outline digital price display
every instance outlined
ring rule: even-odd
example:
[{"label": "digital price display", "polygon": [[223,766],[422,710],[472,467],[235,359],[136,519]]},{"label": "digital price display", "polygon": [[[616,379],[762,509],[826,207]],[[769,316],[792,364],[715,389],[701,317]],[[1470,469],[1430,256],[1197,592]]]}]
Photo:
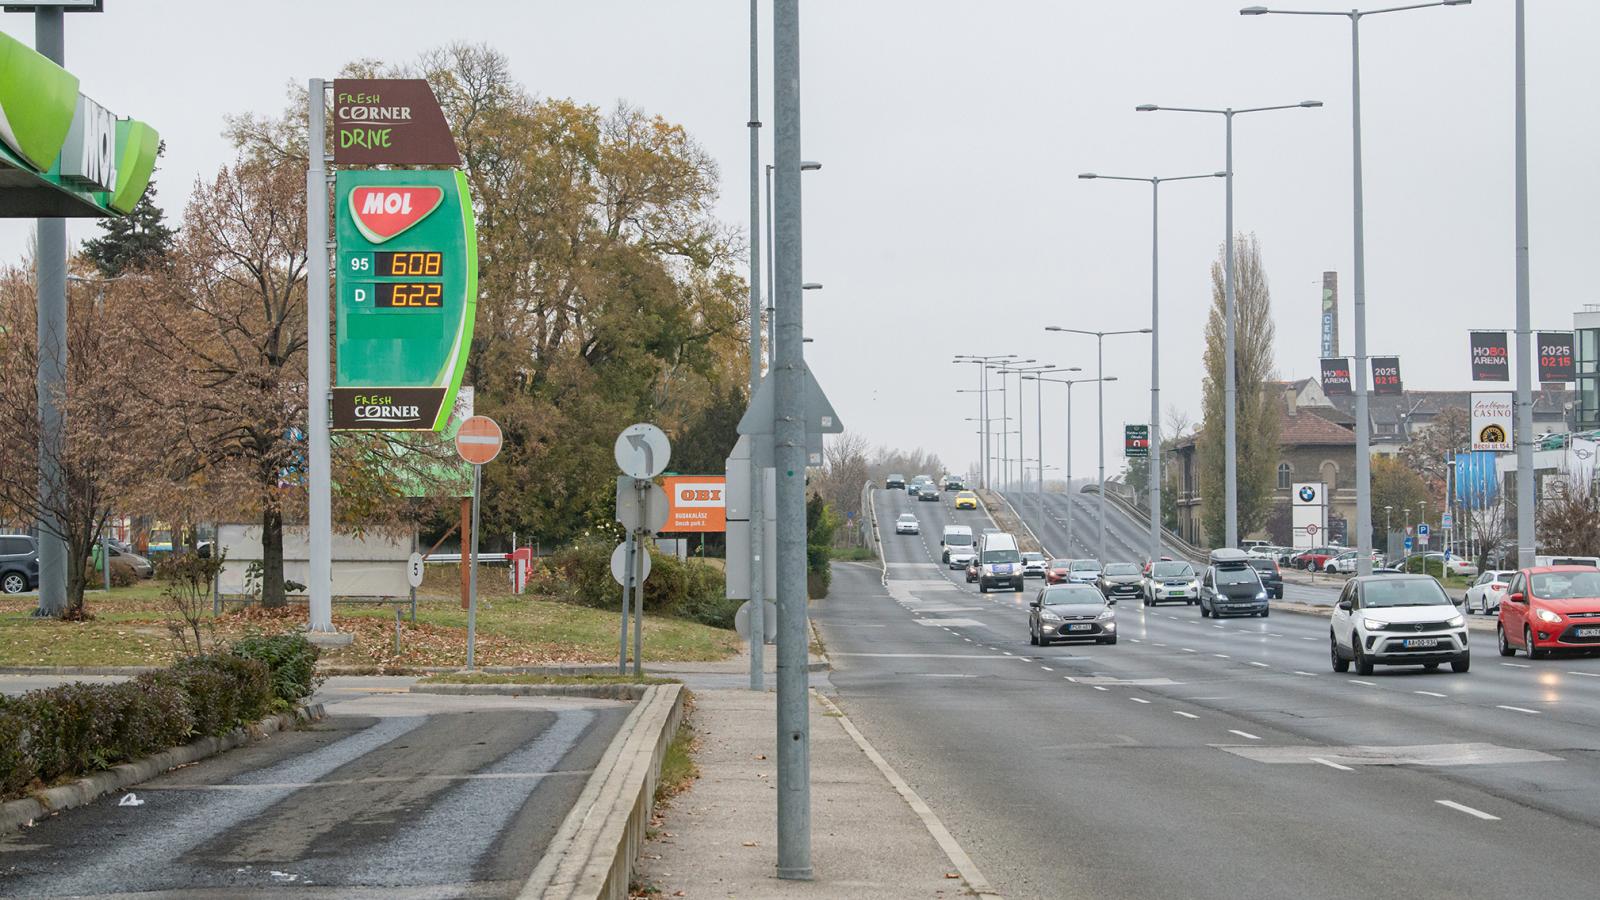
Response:
[{"label": "digital price display", "polygon": [[380,251],[374,253],[375,275],[400,277],[439,276],[442,270],[442,253],[434,251]]},{"label": "digital price display", "polygon": [[442,282],[378,282],[372,285],[374,292],[374,307],[381,309],[435,309],[442,308]]}]

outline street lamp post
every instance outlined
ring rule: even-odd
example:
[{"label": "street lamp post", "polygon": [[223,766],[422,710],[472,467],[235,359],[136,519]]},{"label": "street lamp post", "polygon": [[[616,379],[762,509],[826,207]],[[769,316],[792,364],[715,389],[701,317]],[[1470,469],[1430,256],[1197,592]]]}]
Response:
[{"label": "street lamp post", "polygon": [[1105,557],[1105,481],[1103,384],[1107,379],[1103,377],[1103,337],[1130,334],[1153,334],[1150,328],[1113,331],[1094,331],[1053,326],[1047,326],[1046,331],[1091,335],[1097,338],[1097,373],[1097,377],[1098,451],[1098,479],[1099,491],[1098,554],[1103,564]]},{"label": "street lamp post", "polygon": [[1065,384],[1067,388],[1066,426],[1066,442],[1067,448],[1065,478],[1067,494],[1065,529],[1066,552],[1071,556],[1072,550],[1071,540],[1073,500],[1072,481],[1072,448],[1071,431],[1072,427],[1071,394],[1072,386],[1079,383],[1114,381],[1118,380],[1116,376],[1103,376],[1095,378],[1065,379],[1051,378],[1041,375],[1025,375],[1021,378],[1038,381]]},{"label": "street lamp post", "polygon": [[1151,406],[1149,426],[1149,459],[1148,467],[1151,549],[1151,560],[1160,559],[1162,542],[1161,509],[1162,472],[1161,468],[1159,339],[1159,187],[1163,182],[1227,177],[1225,172],[1172,177],[1134,177],[1082,173],[1078,177],[1085,180],[1097,179],[1149,183],[1152,189],[1151,252]]},{"label": "street lamp post", "polygon": [[1008,354],[981,356],[976,355],[958,354],[951,360],[958,364],[973,364],[979,366],[980,383],[978,391],[980,395],[980,417],[984,420],[982,426],[984,430],[983,441],[984,446],[980,461],[982,468],[981,476],[983,487],[987,490],[990,486],[988,467],[989,449],[989,435],[987,429],[988,416],[987,409],[988,400],[987,373],[990,363],[1000,360],[1014,359],[1017,354]]},{"label": "street lamp post", "polygon": [[1362,576],[1371,574],[1371,543],[1370,424],[1368,417],[1364,235],[1364,210],[1362,164],[1359,23],[1364,16],[1440,6],[1468,5],[1472,0],[1435,0],[1435,1],[1373,10],[1323,11],[1269,9],[1260,5],[1239,10],[1241,15],[1254,16],[1272,14],[1311,16],[1342,16],[1350,19],[1352,46],[1352,144],[1354,261],[1353,266],[1354,293],[1355,387],[1357,514],[1357,573]]},{"label": "street lamp post", "polygon": [[[1025,491],[1026,483],[1026,471],[1025,428],[1023,422],[1023,395],[1020,375],[1057,369],[1054,364],[1040,364],[1042,365],[1010,367],[1001,370],[1002,378],[1009,374],[1019,374],[1018,396],[1019,400],[1017,421],[1018,449],[1018,475],[1019,481],[1017,488],[1019,494]],[[1023,501],[1019,498],[1019,503]]]},{"label": "street lamp post", "polygon": [[1228,108],[1217,109],[1173,107],[1146,104],[1135,107],[1139,112],[1170,111],[1222,115],[1225,120],[1225,229],[1224,366],[1224,439],[1225,546],[1236,547],[1238,543],[1235,336],[1235,243],[1233,231],[1233,118],[1241,114],[1288,109],[1322,107],[1322,101],[1308,100],[1298,103],[1240,109]]},{"label": "street lamp post", "polygon": [[[1009,414],[1009,408],[1007,390],[1006,371],[1009,366],[1022,363],[1032,363],[1037,361],[1032,358],[1021,360],[1016,360],[1012,363],[998,364],[989,364],[985,368],[995,370],[1000,379],[1000,388],[1002,396],[1002,414]],[[1000,477],[1001,487],[1005,488],[1010,480],[1009,465],[1009,449],[1008,432],[1001,432]]]},{"label": "street lamp post", "polygon": [[[1038,456],[1038,479],[1036,483],[1036,510],[1042,527],[1046,516],[1043,485],[1045,464],[1042,443],[1042,387],[1037,378],[1032,378],[1036,384],[1036,452]],[[1081,367],[1075,366],[1054,370],[1060,372],[1081,372]],[[1019,395],[1022,388],[1019,382]]]}]

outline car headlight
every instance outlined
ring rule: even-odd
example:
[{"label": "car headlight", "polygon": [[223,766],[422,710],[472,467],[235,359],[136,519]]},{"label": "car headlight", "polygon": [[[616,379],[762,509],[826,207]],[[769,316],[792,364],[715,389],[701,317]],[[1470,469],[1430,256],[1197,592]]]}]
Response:
[{"label": "car headlight", "polygon": [[1057,622],[1062,621],[1062,616],[1046,610],[1041,612],[1041,618],[1046,621]]},{"label": "car headlight", "polygon": [[1542,621],[1550,623],[1559,623],[1561,619],[1560,615],[1550,610],[1543,608],[1537,608],[1534,614]]},{"label": "car headlight", "polygon": [[1380,631],[1386,629],[1388,623],[1380,620],[1367,618],[1363,620],[1363,624],[1364,628],[1370,631]]},{"label": "car headlight", "polygon": [[1191,581],[1186,590],[1198,590],[1200,586],[1198,580],[1193,580],[1195,581]]},{"label": "car headlight", "polygon": [[1465,618],[1461,615],[1456,615],[1447,621],[1447,626],[1452,627],[1462,627],[1465,623]]},{"label": "car headlight", "polygon": [[1103,621],[1113,619],[1115,615],[1115,611],[1109,608],[1105,608],[1097,617],[1097,620]]},{"label": "car headlight", "polygon": [[1263,600],[1268,599],[1268,594],[1264,590],[1257,593],[1256,598],[1258,600]]}]

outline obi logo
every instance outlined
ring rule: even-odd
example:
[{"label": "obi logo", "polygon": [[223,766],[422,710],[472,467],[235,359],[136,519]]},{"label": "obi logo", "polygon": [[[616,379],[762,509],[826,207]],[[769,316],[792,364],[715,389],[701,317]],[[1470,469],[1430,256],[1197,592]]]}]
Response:
[{"label": "obi logo", "polygon": [[364,186],[354,188],[349,195],[350,209],[357,228],[368,241],[378,245],[404,232],[424,219],[441,204],[444,194],[443,188],[436,186],[405,187],[401,186]]},{"label": "obi logo", "polygon": [[1316,496],[1316,490],[1310,486],[1302,486],[1299,491],[1299,498],[1304,502],[1309,503],[1315,500]]},{"label": "obi logo", "polygon": [[715,507],[720,508],[726,505],[723,496],[723,486],[719,484],[703,484],[681,483],[677,489],[677,504],[681,507]]}]

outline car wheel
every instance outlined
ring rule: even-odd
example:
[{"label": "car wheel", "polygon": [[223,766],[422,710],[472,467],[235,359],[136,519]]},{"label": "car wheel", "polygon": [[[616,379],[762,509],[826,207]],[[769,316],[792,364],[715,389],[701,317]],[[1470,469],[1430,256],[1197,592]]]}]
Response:
[{"label": "car wheel", "polygon": [[28,579],[20,573],[12,572],[7,574],[0,581],[0,590],[8,594],[20,594],[28,589]]},{"label": "car wheel", "polygon": [[988,586],[981,581],[979,581],[979,588],[980,594],[986,594],[988,591]]},{"label": "car wheel", "polygon": [[1108,645],[1117,645],[1117,639],[1114,635],[1113,637],[1106,639],[1102,640],[1102,643]]},{"label": "car wheel", "polygon": [[1429,671],[1437,671],[1441,663],[1435,662],[1428,662],[1423,665],[1424,670]]},{"label": "car wheel", "polygon": [[1270,608],[1261,611],[1259,615],[1263,618],[1269,617],[1270,613]]},{"label": "car wheel", "polygon": [[1336,639],[1330,630],[1330,648],[1332,668],[1335,673],[1344,673],[1349,671],[1350,665],[1350,661],[1342,657],[1339,653]]},{"label": "car wheel", "polygon": [[1535,660],[1544,658],[1546,655],[1546,651],[1539,649],[1534,642],[1531,629],[1525,627],[1524,636],[1524,644],[1529,658]]},{"label": "car wheel", "polygon": [[1019,581],[1014,585],[1013,592],[1017,593],[1021,593],[1024,589],[1023,583]]},{"label": "car wheel", "polygon": [[1497,642],[1499,654],[1503,657],[1513,657],[1515,654],[1515,649],[1509,645],[1503,626],[1497,625]]},{"label": "car wheel", "polygon": [[1143,606],[1147,607],[1151,607],[1153,605],[1153,601],[1147,597],[1143,601]]},{"label": "car wheel", "polygon": [[1363,676],[1369,676],[1373,674],[1374,666],[1371,660],[1365,653],[1358,640],[1354,645],[1354,665],[1357,672]]},{"label": "car wheel", "polygon": [[1203,618],[1209,618],[1211,614],[1210,610],[1202,603],[1200,605],[1200,613]]},{"label": "car wheel", "polygon": [[1451,667],[1453,672],[1458,673],[1467,673],[1470,668],[1470,654],[1465,654],[1459,658],[1451,661]]},{"label": "car wheel", "polygon": [[1034,646],[1038,646],[1040,643],[1039,637],[1031,627],[1029,636],[1030,640],[1030,645]]}]

